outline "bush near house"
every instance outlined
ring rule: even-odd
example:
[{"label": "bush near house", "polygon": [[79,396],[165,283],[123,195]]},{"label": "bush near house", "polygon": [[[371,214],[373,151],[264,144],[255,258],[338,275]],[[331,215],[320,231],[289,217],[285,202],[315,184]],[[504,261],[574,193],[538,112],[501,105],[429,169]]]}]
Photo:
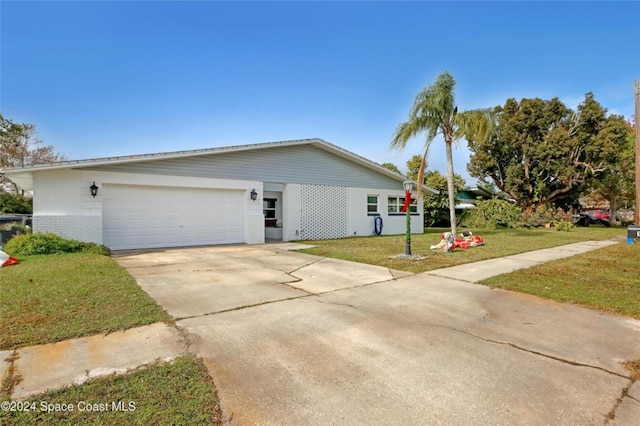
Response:
[{"label": "bush near house", "polygon": [[19,195],[15,195],[6,193],[0,193],[0,214],[32,214],[33,210],[33,200],[29,198],[23,197]]},{"label": "bush near house", "polygon": [[110,250],[106,246],[69,239],[65,239],[54,234],[48,233],[29,233],[15,236],[9,240],[3,250],[10,255],[17,257],[23,256],[46,255],[64,253],[70,253],[85,252],[104,255],[106,256],[110,255]]}]

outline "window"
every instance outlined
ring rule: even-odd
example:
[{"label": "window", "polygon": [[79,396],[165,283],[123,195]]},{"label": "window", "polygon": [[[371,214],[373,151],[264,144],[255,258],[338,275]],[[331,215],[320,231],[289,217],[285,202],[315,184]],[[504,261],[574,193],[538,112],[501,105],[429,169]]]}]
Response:
[{"label": "window", "polygon": [[273,198],[263,198],[263,211],[265,219],[265,227],[276,227],[277,223],[276,216],[276,203],[277,199]]},{"label": "window", "polygon": [[[404,205],[405,201],[405,197],[388,197],[388,213],[393,214],[404,214],[406,213],[401,211]],[[413,197],[409,206],[409,210],[411,214],[417,214],[417,203]]]},{"label": "window", "polygon": [[367,214],[377,214],[378,212],[378,196],[376,195],[368,195],[367,198]]}]

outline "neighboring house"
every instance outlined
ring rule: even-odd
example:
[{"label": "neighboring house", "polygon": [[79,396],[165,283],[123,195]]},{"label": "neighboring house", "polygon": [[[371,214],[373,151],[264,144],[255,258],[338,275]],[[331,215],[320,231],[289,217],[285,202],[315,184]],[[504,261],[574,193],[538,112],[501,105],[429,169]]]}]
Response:
[{"label": "neighboring house", "polygon": [[[24,189],[34,191],[33,228],[35,232],[52,232],[64,237],[104,244],[113,249],[126,249],[240,243],[262,243],[266,240],[311,240],[373,235],[374,217],[378,215],[383,219],[383,234],[402,234],[405,230],[405,214],[400,212],[404,200],[403,177],[373,162],[320,139],[307,139],[208,149],[72,161],[5,169],[6,176]],[[423,233],[423,211],[415,207],[422,204],[422,193],[412,206],[412,233]],[[91,185],[98,188],[95,198],[91,193]],[[436,192],[424,186],[423,191]]]},{"label": "neighboring house", "polygon": [[483,200],[490,199],[494,197],[494,193],[490,191],[478,186],[473,187],[466,187],[464,188],[456,194],[456,199],[457,203],[455,207],[457,211],[458,210],[463,210],[471,208],[474,208],[477,200],[479,198]]}]

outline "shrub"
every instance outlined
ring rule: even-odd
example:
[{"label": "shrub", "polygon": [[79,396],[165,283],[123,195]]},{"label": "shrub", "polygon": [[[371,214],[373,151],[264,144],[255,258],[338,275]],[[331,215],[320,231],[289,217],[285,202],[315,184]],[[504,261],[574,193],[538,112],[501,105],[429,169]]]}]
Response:
[{"label": "shrub", "polygon": [[18,235],[10,239],[4,247],[4,251],[13,256],[47,255],[61,253],[88,252],[105,255],[109,255],[111,251],[105,246],[63,238],[51,233],[32,233],[28,234]]},{"label": "shrub", "polygon": [[496,198],[488,200],[478,200],[475,208],[469,209],[464,213],[461,219],[461,223],[469,227],[486,228],[517,227],[519,223],[522,212],[518,206],[507,201]]},{"label": "shrub", "polygon": [[[522,213],[521,218],[522,226],[529,227],[537,227],[544,226],[548,224],[552,225],[555,227],[562,226],[565,231],[574,227],[573,224],[574,219],[572,211],[565,211],[560,208],[556,208],[551,205],[540,205],[535,210]],[[566,225],[562,224],[566,222]]]},{"label": "shrub", "polygon": [[562,231],[567,232],[574,228],[575,226],[572,222],[564,220],[562,220],[554,222],[554,227],[555,227],[557,231]]},{"label": "shrub", "polygon": [[526,211],[522,213],[521,218],[522,226],[527,227],[539,227],[544,226],[553,222],[555,217],[556,211],[553,207],[546,205],[542,205],[531,211]]}]

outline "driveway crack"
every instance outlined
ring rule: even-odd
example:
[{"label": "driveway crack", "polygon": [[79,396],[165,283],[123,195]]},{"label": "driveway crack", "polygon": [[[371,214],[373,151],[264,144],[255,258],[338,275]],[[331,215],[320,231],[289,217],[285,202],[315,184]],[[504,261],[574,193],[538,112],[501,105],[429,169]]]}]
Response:
[{"label": "driveway crack", "polygon": [[582,363],[562,358],[552,355],[526,348],[510,342],[507,342],[490,339],[477,335],[467,331],[454,328],[451,329],[455,330],[486,342],[507,346],[526,352],[551,359],[574,366],[592,368],[626,379],[630,379],[630,377],[607,369],[602,367]]},{"label": "driveway crack", "polygon": [[[321,258],[305,264],[301,266],[290,271],[286,271],[284,272],[293,277],[295,277],[293,274],[293,273],[301,269],[319,262],[325,259],[323,258]],[[296,277],[297,278],[299,279],[300,278]]]},{"label": "driveway crack", "polygon": [[623,388],[620,395],[616,400],[612,408],[605,416],[604,425],[608,425],[610,421],[615,419],[615,414],[617,410],[624,400],[625,397],[640,402],[635,398],[628,394],[628,392],[635,382],[636,380],[632,378],[627,386]]},{"label": "driveway crack", "polygon": [[181,317],[175,319],[176,322],[183,320],[196,318],[209,316],[231,312],[265,305],[282,302],[303,298],[314,296],[314,294],[311,293],[287,298],[268,301],[252,304],[244,305],[232,308],[198,314]]},{"label": "driveway crack", "polygon": [[334,305],[348,307],[354,309],[359,309],[355,306],[350,304],[344,303],[330,302],[317,299],[313,300],[318,303]]}]

